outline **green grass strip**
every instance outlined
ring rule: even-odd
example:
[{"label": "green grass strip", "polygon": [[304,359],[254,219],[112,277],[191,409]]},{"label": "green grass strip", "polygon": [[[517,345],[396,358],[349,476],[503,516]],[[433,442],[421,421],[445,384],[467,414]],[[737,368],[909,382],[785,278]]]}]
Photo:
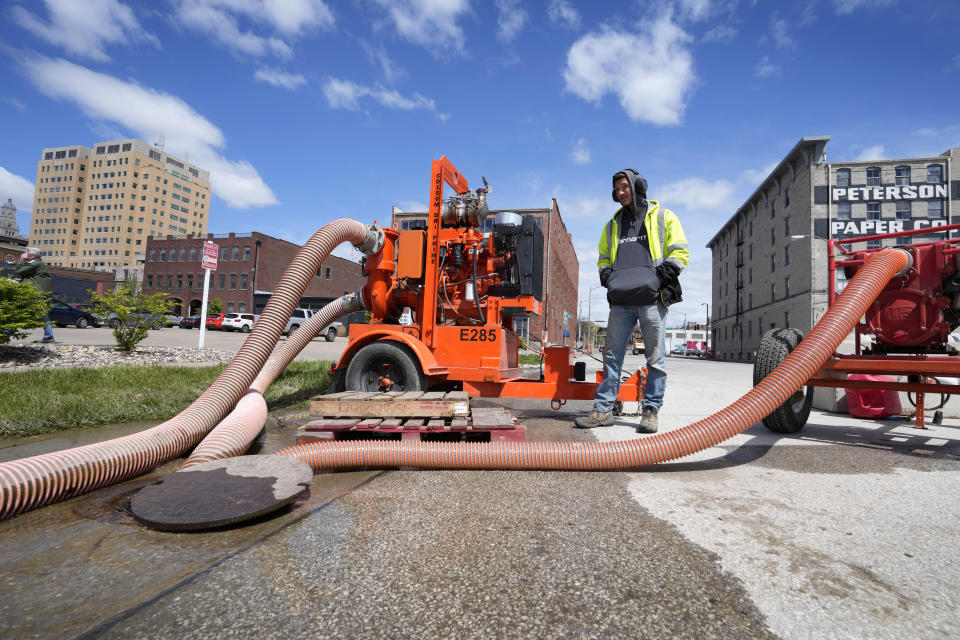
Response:
[{"label": "green grass strip", "polygon": [[[199,367],[174,367],[150,365],[123,365],[98,368],[69,368],[0,373],[0,438],[23,437],[58,431],[128,422],[156,420],[163,421],[179,413],[198,397],[222,372],[226,365]],[[270,409],[307,407],[311,397],[326,392],[330,382],[330,361],[294,361],[267,391],[265,398]]]}]

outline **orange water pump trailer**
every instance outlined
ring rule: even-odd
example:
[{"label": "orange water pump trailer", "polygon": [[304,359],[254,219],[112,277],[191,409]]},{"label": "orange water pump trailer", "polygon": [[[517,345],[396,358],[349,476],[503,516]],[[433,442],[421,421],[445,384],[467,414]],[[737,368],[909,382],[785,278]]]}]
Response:
[{"label": "orange water pump trailer", "polygon": [[[361,295],[370,314],[369,324],[351,324],[348,344],[334,370],[334,391],[400,391],[462,388],[472,396],[550,399],[556,408],[569,399],[592,400],[600,380],[586,381],[585,363],[575,363],[571,346],[545,346],[541,352],[543,367],[539,379],[524,378],[518,359],[520,339],[514,329],[513,318],[539,316],[543,313],[544,240],[535,219],[506,212],[497,215],[492,225],[484,225],[490,215],[486,197],[492,190],[484,177],[483,186],[472,191],[464,177],[445,156],[432,162],[428,217],[425,224],[402,230],[383,228],[383,244],[380,251],[362,260],[367,280]],[[641,369],[621,385],[618,401],[638,401],[646,378]],[[444,185],[451,186],[454,194],[444,199]]]}]

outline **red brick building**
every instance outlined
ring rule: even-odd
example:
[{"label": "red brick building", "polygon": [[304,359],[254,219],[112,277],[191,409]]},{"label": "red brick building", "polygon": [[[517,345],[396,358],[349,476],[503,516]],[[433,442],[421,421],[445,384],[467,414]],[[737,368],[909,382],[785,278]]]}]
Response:
[{"label": "red brick building", "polygon": [[[548,344],[574,344],[576,339],[577,319],[579,261],[573,246],[572,236],[567,230],[561,217],[556,199],[552,199],[551,208],[527,209],[493,210],[484,222],[483,232],[491,231],[497,213],[508,211],[524,216],[534,216],[543,232],[544,239],[543,272],[543,315],[539,317],[523,318],[514,318],[514,330],[522,336],[540,340],[545,329]],[[412,220],[427,220],[427,212],[408,212],[393,211],[392,224],[397,229],[408,229]]]},{"label": "red brick building", "polygon": [[[198,314],[202,302],[204,271],[201,266],[203,243],[208,240],[219,246],[218,267],[211,275],[208,299],[221,299],[225,312],[261,312],[285,271],[301,246],[257,232],[243,234],[234,233],[183,238],[155,237],[147,239],[142,287],[145,294],[166,293],[181,315]],[[302,296],[299,306],[307,308],[319,308],[342,295],[359,290],[366,281],[357,262],[331,255],[322,265]]]}]

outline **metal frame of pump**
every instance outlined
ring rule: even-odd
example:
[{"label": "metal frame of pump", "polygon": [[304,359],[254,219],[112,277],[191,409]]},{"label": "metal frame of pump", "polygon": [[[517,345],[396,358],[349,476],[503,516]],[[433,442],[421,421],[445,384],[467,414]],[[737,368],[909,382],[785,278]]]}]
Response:
[{"label": "metal frame of pump", "polygon": [[[368,278],[363,290],[364,301],[371,314],[369,324],[351,324],[348,344],[334,370],[335,390],[348,390],[351,364],[376,344],[390,343],[401,348],[422,370],[428,388],[460,386],[472,396],[551,399],[555,409],[569,399],[592,400],[602,376],[598,371],[596,382],[586,382],[584,363],[572,363],[572,349],[562,345],[543,348],[543,372],[541,380],[524,379],[518,361],[519,337],[512,329],[511,318],[518,315],[541,315],[543,303],[533,295],[503,295],[497,288],[504,265],[511,256],[497,250],[493,233],[484,235],[478,228],[487,212],[486,201],[489,185],[471,192],[466,180],[445,156],[432,162],[429,214],[425,231],[384,228],[384,244],[380,252],[367,257],[363,266]],[[632,375],[620,387],[618,401],[636,401],[642,396],[646,373],[644,369]],[[389,376],[376,376],[379,390],[396,390]],[[452,188],[456,194],[444,201],[444,184]]]},{"label": "metal frame of pump", "polygon": [[[960,394],[960,385],[939,383],[937,378],[960,378],[960,356],[947,354],[946,343],[951,327],[944,321],[920,328],[926,332],[921,339],[933,346],[927,353],[871,354],[863,348],[861,336],[877,332],[879,323],[873,311],[895,303],[895,299],[910,295],[929,297],[930,303],[948,308],[953,303],[942,289],[942,279],[951,275],[960,285],[960,270],[958,266],[960,251],[960,238],[946,238],[942,240],[898,246],[913,256],[913,266],[902,276],[892,280],[874,303],[867,315],[855,328],[855,353],[851,355],[834,354],[808,382],[809,386],[886,390],[916,393],[916,428],[924,429],[924,393],[947,395]],[[869,256],[880,249],[853,251],[847,245],[885,239],[951,231],[960,228],[959,224],[843,239],[827,239],[829,305],[833,306],[836,295],[835,286],[837,269],[860,268]],[[847,379],[848,374],[872,374],[907,377],[907,382],[885,382]],[[942,347],[942,353],[935,352]]]}]

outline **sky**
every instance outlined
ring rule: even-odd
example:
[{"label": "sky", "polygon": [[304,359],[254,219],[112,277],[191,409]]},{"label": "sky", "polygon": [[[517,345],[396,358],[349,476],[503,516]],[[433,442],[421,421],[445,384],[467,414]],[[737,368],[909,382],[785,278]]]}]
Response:
[{"label": "sky", "polygon": [[163,138],[166,151],[211,171],[212,197],[208,231],[217,233],[258,231],[301,244],[326,223],[343,216],[388,225],[392,205],[407,211],[426,211],[431,160],[446,155],[475,189],[484,175],[493,187],[491,209],[543,208],[555,197],[580,261],[579,314],[604,322],[608,309],[595,267],[600,229],[618,207],[610,197],[612,173],[633,167],[649,180],[649,197],[677,213],[691,246],[691,261],[681,277],[685,300],[671,307],[670,326],[705,318],[711,290],[711,254],[705,245],[802,136],[830,135],[829,160],[884,159],[936,155],[960,143],[960,43],[955,30],[959,6],[955,0],[794,0],[676,0],[606,3],[565,0],[150,0],[8,0],[0,4],[0,200],[14,199],[21,233],[28,233],[36,169],[43,148],[135,137],[152,144]]}]

